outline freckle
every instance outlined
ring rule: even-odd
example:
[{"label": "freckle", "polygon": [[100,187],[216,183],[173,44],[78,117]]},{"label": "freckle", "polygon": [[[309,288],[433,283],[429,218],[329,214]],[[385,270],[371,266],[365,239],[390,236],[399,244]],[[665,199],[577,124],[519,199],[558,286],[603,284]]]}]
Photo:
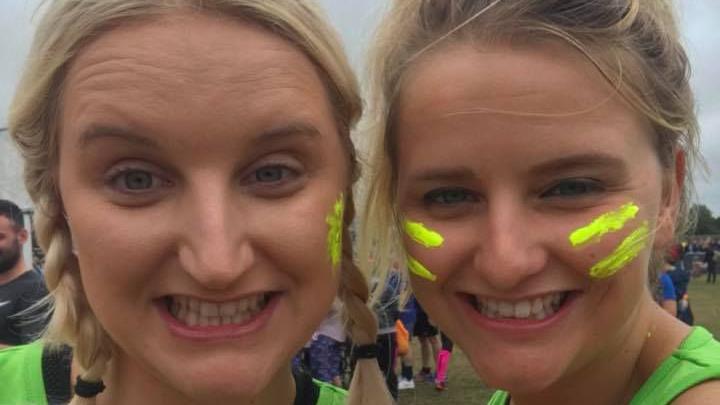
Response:
[{"label": "freckle", "polygon": [[590,255],[589,255],[591,259],[594,259],[598,256],[594,253],[590,253]]}]

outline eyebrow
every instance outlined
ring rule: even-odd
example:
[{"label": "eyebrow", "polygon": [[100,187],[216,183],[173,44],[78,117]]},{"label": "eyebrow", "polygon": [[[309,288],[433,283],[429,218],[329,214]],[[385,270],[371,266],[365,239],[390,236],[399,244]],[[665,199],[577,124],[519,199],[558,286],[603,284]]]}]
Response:
[{"label": "eyebrow", "polygon": [[124,141],[142,146],[148,146],[154,148],[159,148],[157,142],[152,139],[134,132],[134,131],[126,127],[101,124],[93,124],[83,131],[78,141],[78,145],[82,148],[86,148],[94,142],[104,139],[115,139]]},{"label": "eyebrow", "polygon": [[[624,160],[618,157],[612,155],[601,153],[585,153],[573,155],[565,156],[547,161],[530,167],[529,172],[535,174],[551,174],[580,169],[593,168],[600,168],[620,174],[622,176],[627,174],[628,168]],[[467,181],[475,179],[477,177],[474,171],[470,168],[466,166],[460,166],[456,167],[434,168],[420,171],[411,177],[411,181],[420,182],[430,182],[437,181],[441,182],[456,181]]]},{"label": "eyebrow", "polygon": [[421,171],[412,176],[411,180],[417,182],[448,181],[458,181],[474,179],[476,177],[474,171],[470,168],[466,166],[458,166],[460,167],[434,168]]},{"label": "eyebrow", "polygon": [[299,121],[296,121],[266,130],[259,133],[252,138],[252,143],[257,145],[272,144],[284,141],[289,138],[301,137],[311,139],[316,138],[320,136],[320,131],[314,126],[308,123]]},{"label": "eyebrow", "polygon": [[565,156],[535,165],[530,168],[530,173],[555,173],[569,171],[577,169],[602,167],[602,168],[618,172],[622,174],[627,173],[628,169],[626,162],[622,159],[613,155],[602,153],[584,153],[580,154]]},{"label": "eyebrow", "polygon": [[[78,141],[80,148],[86,148],[92,143],[102,139],[115,139],[146,147],[159,148],[159,144],[154,140],[146,136],[141,135],[126,127],[101,124],[93,124],[83,131]],[[298,121],[272,128],[268,130],[261,132],[253,137],[251,142],[258,145],[269,144],[280,142],[288,138],[299,137],[303,137],[314,138],[320,136],[320,131],[314,126],[310,124]]]}]

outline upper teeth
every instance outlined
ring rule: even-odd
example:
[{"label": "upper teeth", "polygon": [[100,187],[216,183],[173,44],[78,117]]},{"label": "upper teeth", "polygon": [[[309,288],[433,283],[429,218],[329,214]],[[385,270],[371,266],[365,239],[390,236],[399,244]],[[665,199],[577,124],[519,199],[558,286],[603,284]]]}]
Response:
[{"label": "upper teeth", "polygon": [[567,293],[558,292],[550,294],[532,299],[521,300],[517,301],[507,301],[475,296],[475,306],[482,314],[490,318],[508,318],[527,319],[529,318],[541,320],[554,314],[558,309],[563,299]]},{"label": "upper teeth", "polygon": [[268,299],[268,294],[259,294],[234,301],[221,303],[205,301],[186,296],[171,296],[169,306],[170,313],[178,320],[190,326],[215,326],[229,324],[238,324],[243,323],[258,313],[266,306]]}]

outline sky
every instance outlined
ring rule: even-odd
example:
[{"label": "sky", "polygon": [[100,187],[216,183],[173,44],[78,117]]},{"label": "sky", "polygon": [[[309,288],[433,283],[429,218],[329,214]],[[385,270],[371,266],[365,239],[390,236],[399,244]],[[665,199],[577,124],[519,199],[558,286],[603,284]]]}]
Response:
[{"label": "sky", "polygon": [[[720,55],[720,31],[717,26],[720,21],[720,0],[678,0],[681,26],[683,37],[693,68],[692,84],[694,88],[702,136],[701,149],[709,170],[708,174],[696,173],[698,201],[708,206],[715,215],[720,215],[720,66],[717,62]],[[31,41],[37,0],[0,0],[0,128],[7,125],[7,110]],[[361,73],[363,57],[373,30],[377,23],[387,0],[320,0],[332,22],[340,33],[354,67]],[[0,133],[0,143],[7,140],[7,133]],[[4,169],[0,155],[0,169],[9,170],[6,165]]]}]

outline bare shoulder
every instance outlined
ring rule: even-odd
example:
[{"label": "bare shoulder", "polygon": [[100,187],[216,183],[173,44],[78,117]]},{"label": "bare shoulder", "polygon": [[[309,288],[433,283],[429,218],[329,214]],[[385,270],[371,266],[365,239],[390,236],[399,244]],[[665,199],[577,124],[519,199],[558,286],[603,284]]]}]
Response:
[{"label": "bare shoulder", "polygon": [[690,405],[716,403],[720,402],[720,380],[716,379],[717,380],[709,380],[687,390],[672,402],[673,405]]}]

